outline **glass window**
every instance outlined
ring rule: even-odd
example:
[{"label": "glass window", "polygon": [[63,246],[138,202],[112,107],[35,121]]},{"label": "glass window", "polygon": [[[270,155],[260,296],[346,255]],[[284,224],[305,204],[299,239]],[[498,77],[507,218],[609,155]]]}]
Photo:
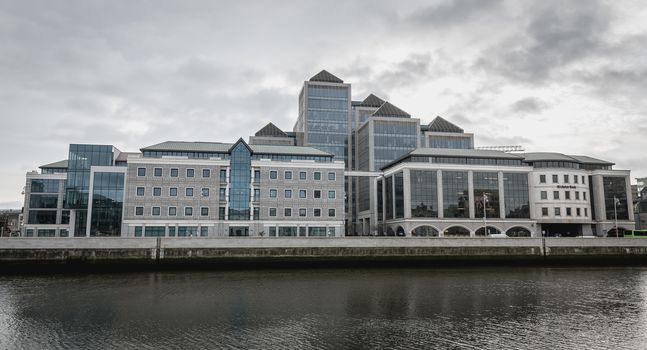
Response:
[{"label": "glass window", "polygon": [[[461,171],[443,171],[442,174],[443,200],[443,210],[445,218],[466,218],[470,216],[469,211],[468,180],[468,173]],[[389,196],[388,182],[386,187],[387,191],[386,195],[387,201],[387,219],[388,217],[388,209],[389,205],[388,200]]]},{"label": "glass window", "polygon": [[29,207],[33,209],[33,208],[37,208],[44,209],[44,208],[51,209],[56,209],[58,205],[58,195],[54,194],[53,195],[49,194],[32,194],[29,199]]},{"label": "glass window", "polygon": [[135,215],[138,216],[142,216],[144,212],[144,208],[142,207],[135,207]]},{"label": "glass window", "polygon": [[260,220],[260,208],[258,207],[254,207],[253,210],[253,220]]},{"label": "glass window", "polygon": [[184,211],[184,215],[187,216],[192,216],[193,214],[193,212],[192,207],[185,207]]},{"label": "glass window", "polygon": [[220,188],[219,191],[219,200],[222,201],[226,201],[226,188]]},{"label": "glass window", "polygon": [[189,169],[186,169],[186,177],[194,177],[195,175],[195,170],[191,168],[187,168]]},{"label": "glass window", "polygon": [[566,214],[567,216],[571,216],[572,215],[571,208],[566,208]]},{"label": "glass window", "polygon": [[328,175],[328,180],[332,181],[336,180],[336,176],[335,172],[329,172]]},{"label": "glass window", "polygon": [[576,216],[581,216],[581,210],[580,208],[576,208]]},{"label": "glass window", "polygon": [[411,217],[438,217],[437,182],[437,171],[414,170],[410,170],[411,196]]},{"label": "glass window", "polygon": [[321,190],[314,190],[314,194],[313,197],[317,199],[321,198]]},{"label": "glass window", "polygon": [[626,182],[624,177],[615,177],[605,176],[603,179],[604,201],[607,220],[615,220],[616,216],[618,220],[628,220],[629,211],[628,211],[630,203],[627,203],[627,197]]},{"label": "glass window", "polygon": [[583,176],[581,177],[582,181],[581,180],[582,184],[586,184],[585,181],[585,176]]},{"label": "glass window", "polygon": [[261,174],[260,170],[254,170],[254,181],[255,183],[259,183],[260,181]]},{"label": "glass window", "polygon": [[570,181],[569,176],[568,174],[564,174],[563,176],[564,180],[564,183],[569,183]]},{"label": "glass window", "polygon": [[260,189],[255,188],[254,190],[254,194],[253,199],[255,201],[259,201],[260,199]]},{"label": "glass window", "polygon": [[201,216],[208,216],[209,214],[209,208],[207,207],[201,207]]},{"label": "glass window", "polygon": [[307,197],[307,193],[306,190],[299,190],[299,198],[305,198]]},{"label": "glass window", "polygon": [[284,216],[286,217],[290,217],[292,216],[292,212],[291,208],[284,208]]},{"label": "glass window", "polygon": [[313,216],[316,217],[320,217],[321,215],[321,209],[317,208],[318,209],[314,209],[313,212]]},{"label": "glass window", "polygon": [[546,175],[540,175],[540,183],[546,183]]},{"label": "glass window", "polygon": [[335,217],[335,209],[328,209],[328,216],[331,217]]},{"label": "glass window", "polygon": [[176,216],[177,214],[177,208],[175,207],[169,207],[168,210],[168,215],[171,216]]},{"label": "glass window", "polygon": [[315,171],[313,176],[314,180],[321,180],[321,172],[317,171]]},{"label": "glass window", "polygon": [[575,191],[575,198],[576,200],[580,200],[580,193],[579,191]]},{"label": "glass window", "polygon": [[161,196],[161,188],[159,187],[154,187],[153,190],[153,196]]},{"label": "glass window", "polygon": [[556,216],[561,216],[561,209],[559,208],[554,208],[555,217]]},{"label": "glass window", "polygon": [[554,183],[558,183],[558,175],[552,175],[552,182]]},{"label": "glass window", "polygon": [[176,227],[172,226],[168,227],[168,236],[171,237],[175,237],[176,233]]},{"label": "glass window", "polygon": [[588,216],[588,208],[584,208],[584,216]]},{"label": "glass window", "polygon": [[161,177],[162,175],[162,168],[154,168],[154,176],[157,177]]},{"label": "glass window", "polygon": [[548,216],[548,208],[542,208],[542,216]]},{"label": "glass window", "polygon": [[299,174],[300,181],[301,180],[306,180],[307,178],[307,173],[305,171],[301,171]]},{"label": "glass window", "polygon": [[146,175],[146,168],[138,168],[137,173],[139,177],[147,176]]},{"label": "glass window", "polygon": [[277,196],[277,190],[275,189],[270,189],[269,193],[269,197],[272,198],[276,198]]},{"label": "glass window", "polygon": [[142,236],[142,232],[143,230],[141,226],[136,226],[134,230],[134,236],[136,237],[140,237]]},{"label": "glass window", "polygon": [[227,173],[226,169],[221,169],[220,172],[220,181],[222,182],[226,182],[226,173]]},{"label": "glass window", "polygon": [[269,208],[269,216],[271,217],[275,217],[276,215],[276,208]]},{"label": "glass window", "polygon": [[587,193],[586,192],[582,192],[583,200],[587,200]]},{"label": "glass window", "polygon": [[152,207],[152,215],[155,216],[159,216],[161,215],[161,211],[160,207]]},{"label": "glass window", "polygon": [[291,180],[292,178],[292,171],[285,171],[284,176],[285,179],[287,180]]},{"label": "glass window", "polygon": [[336,194],[334,190],[330,190],[332,191],[328,191],[328,198],[330,199],[334,199],[336,196]]},{"label": "glass window", "polygon": [[475,214],[478,219],[484,217],[484,206],[485,208],[485,216],[492,218],[496,218],[500,217],[499,202],[498,179],[498,174],[494,172],[473,172],[474,188],[474,198]]},{"label": "glass window", "polygon": [[136,195],[139,196],[144,196],[145,192],[145,191],[144,187],[137,187],[136,191]]},{"label": "glass window", "polygon": [[193,188],[186,188],[185,191],[185,196],[190,197],[194,196],[193,195]]},{"label": "glass window", "polygon": [[209,178],[210,176],[210,169],[202,169],[202,177],[205,178]]},{"label": "glass window", "polygon": [[59,180],[45,179],[33,179],[31,182],[31,193],[59,193]]},{"label": "glass window", "polygon": [[209,197],[209,188],[203,188],[202,187],[201,192],[202,197]]},{"label": "glass window", "polygon": [[225,220],[226,212],[226,208],[224,207],[219,207],[219,220]]},{"label": "glass window", "polygon": [[570,191],[565,191],[565,200],[570,200]]},{"label": "glass window", "polygon": [[206,226],[202,226],[200,229],[200,236],[203,237],[207,237],[208,235],[208,227]]},{"label": "glass window", "polygon": [[555,200],[559,200],[560,198],[559,191],[553,191],[553,197]]},{"label": "glass window", "polygon": [[540,193],[542,201],[543,200],[547,200],[547,191],[542,191]]},{"label": "glass window", "polygon": [[177,196],[177,188],[176,188],[173,187],[169,189],[169,195],[172,196]]},{"label": "glass window", "polygon": [[303,208],[300,208],[299,211],[299,216],[301,217],[305,217],[307,214],[307,209]]},{"label": "glass window", "polygon": [[278,176],[277,173],[278,175],[277,171],[273,170],[271,171],[270,172],[270,179],[277,179]]},{"label": "glass window", "polygon": [[573,176],[574,182],[576,184],[578,184],[578,179],[580,178],[576,175]]},{"label": "glass window", "polygon": [[170,171],[170,176],[173,177],[178,177],[179,173],[178,169],[176,168],[171,168]]},{"label": "glass window", "polygon": [[286,189],[284,194],[285,198],[292,198],[292,190]]}]

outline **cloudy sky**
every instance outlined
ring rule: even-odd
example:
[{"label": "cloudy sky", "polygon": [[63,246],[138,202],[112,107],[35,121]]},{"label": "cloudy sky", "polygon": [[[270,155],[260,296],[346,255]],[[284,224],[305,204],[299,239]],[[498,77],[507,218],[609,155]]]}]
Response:
[{"label": "cloudy sky", "polygon": [[0,193],[0,208],[20,208],[26,172],[45,164],[67,158],[68,143],[112,144],[126,152],[167,140],[233,141],[239,137],[247,137],[269,121],[291,131],[297,114],[297,95],[303,81],[325,68],[352,85],[353,98],[360,100],[373,91],[426,123],[438,114],[476,134],[476,145],[522,145],[529,151],[557,151],[570,154],[584,154],[616,162],[616,168],[632,169],[632,177],[647,177],[647,8],[642,1],[498,1],[494,0],[400,1],[87,1],[0,1]]}]

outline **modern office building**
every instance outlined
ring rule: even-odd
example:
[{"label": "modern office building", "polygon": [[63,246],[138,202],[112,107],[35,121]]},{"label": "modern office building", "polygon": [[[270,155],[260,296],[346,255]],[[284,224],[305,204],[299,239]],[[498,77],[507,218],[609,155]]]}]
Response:
[{"label": "modern office building", "polygon": [[122,152],[110,145],[70,145],[68,160],[41,166],[41,172],[28,173],[25,195],[23,236],[68,237],[115,236],[130,237],[205,237],[256,236],[277,237],[336,237],[348,235],[376,235],[446,237],[455,236],[473,237],[505,232],[508,236],[606,236],[634,228],[629,170],[613,170],[613,163],[589,157],[551,153],[519,153],[475,149],[473,134],[439,116],[427,123],[373,93],[360,101],[351,101],[351,85],[324,70],[305,81],[299,94],[297,120],[292,131],[284,131],[269,122],[245,142],[242,138],[234,143],[169,141],[141,148],[139,152]]}]

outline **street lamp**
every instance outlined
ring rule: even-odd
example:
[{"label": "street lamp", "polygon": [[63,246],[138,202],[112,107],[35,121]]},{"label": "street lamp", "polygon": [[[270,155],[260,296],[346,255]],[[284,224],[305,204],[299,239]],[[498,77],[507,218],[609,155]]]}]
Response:
[{"label": "street lamp", "polygon": [[615,234],[617,238],[618,236],[618,232],[617,215],[617,205],[618,205],[620,201],[617,197],[618,196],[614,196],[614,207],[615,225]]},{"label": "street lamp", "polygon": [[487,235],[487,222],[486,205],[488,198],[489,193],[484,193],[482,194],[483,200],[483,212],[484,230],[484,237],[488,236]]}]

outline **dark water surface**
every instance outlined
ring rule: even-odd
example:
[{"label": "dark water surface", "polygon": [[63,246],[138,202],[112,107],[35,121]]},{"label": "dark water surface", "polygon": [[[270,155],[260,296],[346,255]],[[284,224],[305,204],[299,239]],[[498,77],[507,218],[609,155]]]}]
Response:
[{"label": "dark water surface", "polygon": [[31,276],[0,276],[0,349],[175,349],[179,348],[300,349],[391,348],[414,349],[647,349],[647,268],[527,268],[498,267],[494,268],[420,269],[358,269],[176,272]]}]

